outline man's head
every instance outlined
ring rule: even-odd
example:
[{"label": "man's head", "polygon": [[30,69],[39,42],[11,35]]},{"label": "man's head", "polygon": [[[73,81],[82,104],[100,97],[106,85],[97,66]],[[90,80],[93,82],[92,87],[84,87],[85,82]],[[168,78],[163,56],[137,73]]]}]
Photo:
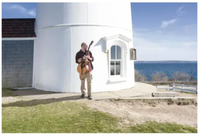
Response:
[{"label": "man's head", "polygon": [[87,48],[87,44],[83,42],[81,45],[81,48],[84,52]]}]

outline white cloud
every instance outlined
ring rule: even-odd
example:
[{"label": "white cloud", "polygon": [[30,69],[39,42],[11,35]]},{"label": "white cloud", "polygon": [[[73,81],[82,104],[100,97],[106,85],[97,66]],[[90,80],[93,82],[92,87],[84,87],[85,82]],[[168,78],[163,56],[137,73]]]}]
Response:
[{"label": "white cloud", "polygon": [[163,21],[162,20],[161,28],[165,28],[170,25],[175,23],[177,20],[178,19],[171,19],[173,20]]},{"label": "white cloud", "polygon": [[12,12],[18,12],[22,14],[27,15],[34,17],[36,16],[36,10],[34,9],[30,9],[32,10],[27,9],[21,5],[17,4],[3,4],[2,6],[3,8]]},{"label": "white cloud", "polygon": [[25,12],[26,10],[23,6],[19,5],[11,5],[7,7],[10,9],[14,9],[18,10],[22,12]]},{"label": "white cloud", "polygon": [[182,6],[178,8],[176,12],[179,13],[177,12],[181,12],[181,10],[185,7],[183,6]]},{"label": "white cloud", "polygon": [[168,60],[179,60],[192,61],[196,61],[197,59],[197,51],[191,50],[192,51],[185,49],[187,48],[181,48],[177,49],[171,48],[167,48],[163,49],[159,48],[143,47],[135,47],[137,50],[137,60],[142,61],[140,60],[151,61]]},{"label": "white cloud", "polygon": [[28,14],[35,17],[36,15],[36,11],[35,10],[31,10],[27,12],[29,13]]},{"label": "white cloud", "polygon": [[182,45],[180,46],[185,47],[189,47],[189,48],[197,46],[197,42],[187,42],[185,43],[186,42],[182,43]]},{"label": "white cloud", "polygon": [[185,11],[183,11],[184,5],[180,7],[179,7],[176,12],[177,14],[181,15],[187,12]]},{"label": "white cloud", "polygon": [[184,30],[187,32],[196,32],[197,30],[197,24],[189,24],[191,25],[186,25],[184,26]]},{"label": "white cloud", "polygon": [[160,30],[157,31],[162,32],[161,34],[159,35],[156,30],[146,33],[136,33],[134,30],[133,35],[133,45],[135,49],[136,47],[137,53],[137,59],[140,60],[152,60],[150,61],[157,60],[197,60],[197,41],[194,40],[189,38],[185,38],[185,37],[174,34],[175,35],[166,35],[162,34],[163,32]]}]

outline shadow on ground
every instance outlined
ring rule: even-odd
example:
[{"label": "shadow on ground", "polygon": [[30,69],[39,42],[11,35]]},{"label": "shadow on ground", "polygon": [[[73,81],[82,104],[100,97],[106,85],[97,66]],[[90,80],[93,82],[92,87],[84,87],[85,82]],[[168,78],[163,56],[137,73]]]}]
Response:
[{"label": "shadow on ground", "polygon": [[19,96],[25,96],[32,95],[36,95],[51,94],[58,94],[58,92],[45,91],[36,89],[10,89],[14,92],[13,93]]},{"label": "shadow on ground", "polygon": [[[26,107],[35,106],[41,104],[51,104],[51,103],[64,101],[77,100],[84,99],[79,96],[81,95],[75,95],[73,96],[58,98],[42,99],[38,99],[27,101],[29,100],[23,101],[19,101],[11,103],[6,104],[2,104],[2,107],[14,107],[12,106],[19,107]],[[86,99],[88,98],[83,98]]]},{"label": "shadow on ground", "polygon": [[26,96],[33,95],[31,96],[36,95],[52,94],[62,94],[62,92],[56,92],[46,91],[35,89],[18,89],[6,88],[2,88],[2,97],[6,97],[17,96]]}]

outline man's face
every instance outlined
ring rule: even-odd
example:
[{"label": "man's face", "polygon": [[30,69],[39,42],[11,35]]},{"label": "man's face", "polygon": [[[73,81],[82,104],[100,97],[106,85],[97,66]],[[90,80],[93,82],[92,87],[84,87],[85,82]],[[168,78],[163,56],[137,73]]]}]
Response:
[{"label": "man's face", "polygon": [[84,50],[87,50],[87,46],[88,45],[84,44]]}]

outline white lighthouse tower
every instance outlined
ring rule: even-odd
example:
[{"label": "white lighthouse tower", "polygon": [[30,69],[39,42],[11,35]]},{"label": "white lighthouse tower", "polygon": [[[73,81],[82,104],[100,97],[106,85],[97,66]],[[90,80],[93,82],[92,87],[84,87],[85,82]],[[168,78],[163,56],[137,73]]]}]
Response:
[{"label": "white lighthouse tower", "polygon": [[94,42],[90,49],[94,57],[94,61],[93,63],[94,69],[92,72],[93,77],[92,84],[92,92],[107,91],[114,91],[134,87],[135,83],[134,74],[134,61],[131,57],[131,49],[133,48],[132,35],[131,7],[130,3],[125,2],[121,3],[114,3],[37,3],[36,31],[37,39],[35,45],[34,64],[35,62],[34,71],[35,80],[34,83],[36,89],[40,89],[48,91],[63,92],[80,92],[80,86],[81,82],[79,78],[79,74],[77,71],[77,65],[75,62],[75,54],[80,50],[82,42],[90,43],[92,39]]}]

